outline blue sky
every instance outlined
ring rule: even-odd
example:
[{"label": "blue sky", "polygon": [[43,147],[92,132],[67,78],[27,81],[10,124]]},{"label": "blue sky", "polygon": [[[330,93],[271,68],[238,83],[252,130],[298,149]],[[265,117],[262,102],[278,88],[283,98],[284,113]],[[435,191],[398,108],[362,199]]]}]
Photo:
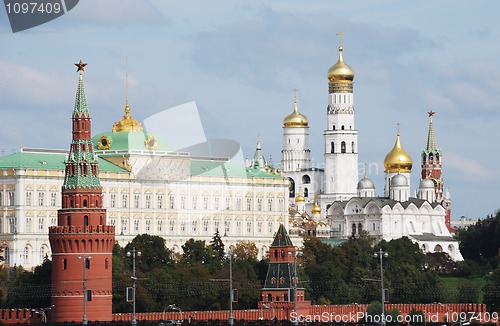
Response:
[{"label": "blue sky", "polygon": [[165,109],[196,100],[207,138],[228,138],[239,142],[245,155],[252,156],[259,134],[265,155],[279,164],[282,142],[282,120],[293,110],[293,88],[299,88],[299,110],[310,119],[310,145],[315,164],[322,164],[323,132],[326,125],[327,87],[326,71],[337,61],[339,40],[336,34],[343,31],[344,60],[354,69],[356,124],[359,134],[359,163],[377,164],[379,168],[370,172],[380,196],[383,191],[383,158],[393,147],[397,130],[396,123],[401,123],[401,142],[413,159],[412,189],[418,185],[421,149],[425,146],[428,127],[427,110],[437,111],[434,121],[438,147],[443,150],[445,184],[452,194],[452,218],[456,219],[463,215],[476,220],[499,209],[500,155],[497,142],[500,117],[500,22],[497,17],[500,3],[488,1],[360,1],[224,1],[82,0],[73,10],[52,22],[15,34],[10,31],[4,6],[0,10],[0,149],[6,155],[21,146],[67,149],[70,141],[70,118],[78,78],[73,64],[81,58],[88,64],[84,78],[88,103],[92,114],[94,133],[110,130],[113,123],[122,117],[125,100],[125,57],[129,60],[129,101],[133,116],[140,121]]}]

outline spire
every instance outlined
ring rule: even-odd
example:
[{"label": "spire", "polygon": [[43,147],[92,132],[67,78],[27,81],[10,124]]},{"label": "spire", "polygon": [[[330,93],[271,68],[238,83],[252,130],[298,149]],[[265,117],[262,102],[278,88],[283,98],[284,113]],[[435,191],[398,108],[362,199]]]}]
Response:
[{"label": "spire", "polygon": [[90,114],[88,108],[85,96],[84,84],[82,75],[85,70],[87,63],[83,63],[80,58],[80,62],[76,64],[77,68],[77,72],[79,72],[79,81],[76,95],[75,106],[73,112],[73,117],[77,116],[79,117],[84,116],[90,118]]},{"label": "spire", "polygon": [[128,58],[126,58],[126,96],[125,114],[122,120],[118,121],[113,125],[112,130],[114,132],[142,132],[144,131],[141,123],[136,120],[131,116],[130,112],[131,110],[129,106],[128,99]]},{"label": "spire", "polygon": [[66,163],[66,170],[65,179],[63,185],[63,189],[89,188],[101,189],[98,173],[98,158],[94,153],[91,138],[91,117],[88,108],[85,96],[82,74],[86,65],[80,60],[79,64],[74,64],[78,67],[77,72],[80,73],[74,109],[72,118],[73,122],[72,131],[73,135],[68,159]]},{"label": "spire", "polygon": [[260,135],[258,137],[256,150],[254,155],[253,166],[254,167],[264,169],[266,166],[266,162],[264,158],[263,153],[261,148]]},{"label": "spire", "polygon": [[436,152],[437,148],[436,142],[433,125],[433,117],[435,113],[432,110],[428,112],[429,118],[429,129],[428,133],[426,150],[428,153],[432,153]]},{"label": "spire", "polygon": [[274,238],[274,240],[271,245],[271,247],[293,247],[293,244],[283,224],[280,224],[279,228]]}]

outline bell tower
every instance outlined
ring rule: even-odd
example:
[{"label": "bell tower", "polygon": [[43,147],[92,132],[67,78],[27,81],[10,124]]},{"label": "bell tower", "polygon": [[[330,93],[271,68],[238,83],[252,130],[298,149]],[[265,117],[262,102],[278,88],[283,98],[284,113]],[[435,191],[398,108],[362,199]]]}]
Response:
[{"label": "bell tower", "polygon": [[354,73],[351,67],[345,63],[343,58],[342,33],[339,33],[340,39],[339,54],[338,61],[328,70],[329,100],[329,104],[327,108],[327,127],[324,132],[324,157],[325,161],[324,174],[324,193],[321,197],[327,201],[346,200],[357,195],[358,166],[358,134],[354,124],[354,106],[353,85]]},{"label": "bell tower", "polygon": [[84,324],[89,320],[112,321],[112,250],[114,243],[114,226],[106,226],[106,211],[102,206],[102,187],[99,179],[98,158],[93,149],[91,138],[91,118],[86,101],[82,74],[86,65],[81,61],[76,65],[79,78],[75,104],[72,114],[72,138],[69,154],[65,164],[65,177],[62,188],[62,208],[58,210],[58,225],[49,228],[49,237],[52,253],[52,304],[55,305],[50,314],[50,321],[54,323],[80,321]]}]

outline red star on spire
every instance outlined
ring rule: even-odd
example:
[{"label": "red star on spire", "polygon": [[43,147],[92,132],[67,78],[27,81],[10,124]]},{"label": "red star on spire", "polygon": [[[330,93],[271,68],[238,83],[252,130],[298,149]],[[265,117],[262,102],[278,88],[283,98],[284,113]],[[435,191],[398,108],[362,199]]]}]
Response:
[{"label": "red star on spire", "polygon": [[83,63],[81,59],[80,59],[79,63],[75,64],[76,67],[77,65],[77,72],[84,71],[85,71],[85,67],[87,64],[88,63]]}]

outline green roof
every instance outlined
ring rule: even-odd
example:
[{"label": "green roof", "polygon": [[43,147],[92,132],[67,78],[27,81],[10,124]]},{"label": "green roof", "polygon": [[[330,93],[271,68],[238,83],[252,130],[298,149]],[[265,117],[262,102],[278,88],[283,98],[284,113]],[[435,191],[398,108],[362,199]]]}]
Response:
[{"label": "green roof", "polygon": [[[1,157],[0,158],[0,169],[23,169],[46,170],[57,170],[64,171],[65,167],[65,161],[69,153],[61,150],[33,150],[29,149]],[[104,172],[124,172],[128,173],[128,171],[118,166],[103,159],[99,158],[99,171]]]},{"label": "green roof", "polygon": [[247,168],[242,165],[235,164],[235,163],[220,161],[197,159],[193,159],[190,164],[191,170],[191,175],[196,176],[206,176],[229,177],[236,177],[249,178],[253,177],[258,178],[283,178],[282,176],[274,174],[264,172],[257,168]]},{"label": "green roof", "polygon": [[271,247],[293,247],[293,244],[283,224],[280,224],[279,228],[277,232],[271,245]]},{"label": "green roof", "polygon": [[[163,151],[167,152],[172,150],[171,149],[167,142],[152,133],[142,132],[105,132],[103,133],[99,133],[92,137],[92,141],[95,150],[102,151],[104,154],[107,150],[112,151],[148,151],[153,150],[150,148],[156,147],[154,151]],[[110,145],[108,149],[99,149],[99,143],[102,142],[103,137],[107,138],[105,141],[106,145]],[[151,143],[150,146],[146,146],[148,141]]]}]

